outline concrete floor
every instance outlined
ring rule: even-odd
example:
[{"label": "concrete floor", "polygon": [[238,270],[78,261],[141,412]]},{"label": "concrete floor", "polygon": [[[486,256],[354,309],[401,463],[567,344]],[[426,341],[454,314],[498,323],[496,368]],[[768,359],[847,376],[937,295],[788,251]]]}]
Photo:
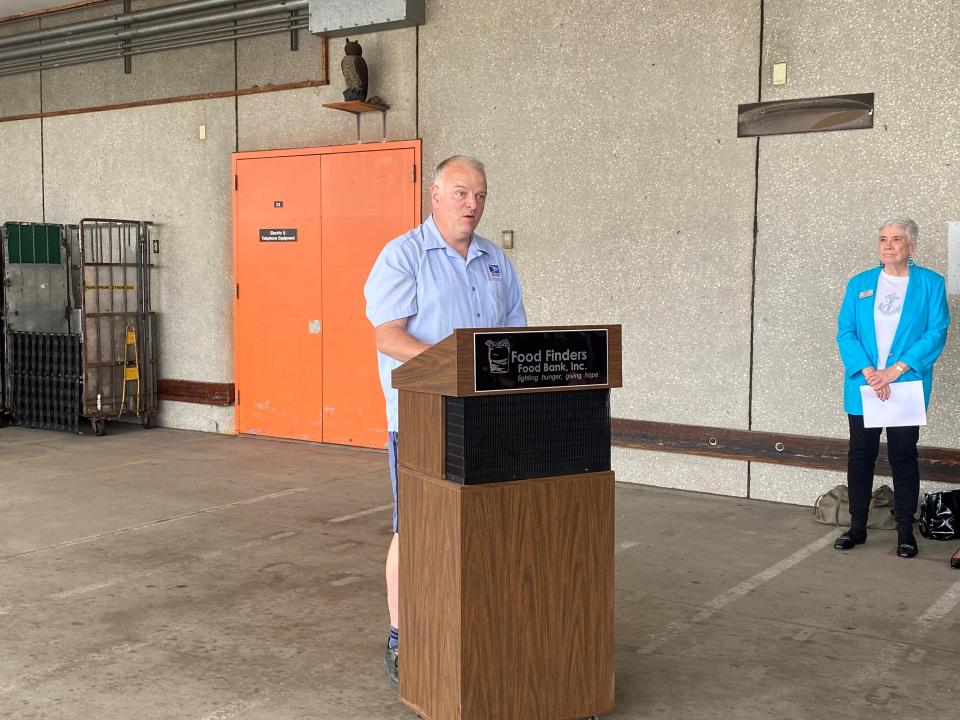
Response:
[{"label": "concrete floor", "polygon": [[[396,701],[381,673],[385,621],[382,561],[389,535],[390,499],[383,452],[113,425],[105,438],[0,427],[0,717],[22,720],[99,719],[270,720],[416,718]],[[905,561],[892,554],[895,533],[874,531],[866,545],[844,554],[829,547],[837,531],[815,523],[807,508],[625,485],[617,493],[616,710],[607,718],[762,719],[960,717],[960,573],[947,565],[954,544],[922,541],[920,557]]]}]

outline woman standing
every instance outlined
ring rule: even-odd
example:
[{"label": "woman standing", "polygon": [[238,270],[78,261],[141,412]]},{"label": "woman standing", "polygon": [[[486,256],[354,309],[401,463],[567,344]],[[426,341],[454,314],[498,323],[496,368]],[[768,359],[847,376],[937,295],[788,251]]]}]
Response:
[{"label": "woman standing", "polygon": [[[851,528],[836,539],[834,548],[845,551],[865,542],[868,510],[871,496],[875,464],[879,449],[881,428],[865,428],[860,388],[868,384],[882,401],[889,398],[891,383],[922,380],[925,402],[929,404],[932,381],[932,368],[945,344],[949,319],[944,278],[936,272],[914,264],[913,257],[918,243],[918,225],[910,218],[895,218],[883,222],[878,231],[879,267],[859,273],[848,282],[838,319],[837,343],[844,368],[844,408],[849,418],[848,485]],[[917,447],[919,426],[887,428],[888,458],[893,472],[894,492],[894,513],[898,534],[897,555],[906,558],[916,556],[918,548],[912,529],[919,496],[919,475]]]}]

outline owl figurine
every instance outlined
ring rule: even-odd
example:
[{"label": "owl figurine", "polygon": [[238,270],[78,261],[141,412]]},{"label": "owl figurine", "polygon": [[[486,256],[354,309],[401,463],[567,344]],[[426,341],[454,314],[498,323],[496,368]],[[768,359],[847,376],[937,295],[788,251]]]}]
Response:
[{"label": "owl figurine", "polygon": [[368,72],[366,63],[362,56],[362,49],[360,43],[356,41],[351,41],[347,37],[345,47],[345,55],[341,63],[341,69],[344,76],[346,88],[343,92],[344,101],[366,100],[368,89]]}]

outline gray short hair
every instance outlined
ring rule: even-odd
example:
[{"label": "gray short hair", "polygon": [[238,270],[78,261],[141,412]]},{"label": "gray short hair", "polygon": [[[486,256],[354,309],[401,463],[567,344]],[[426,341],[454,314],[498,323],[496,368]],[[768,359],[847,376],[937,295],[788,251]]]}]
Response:
[{"label": "gray short hair", "polygon": [[884,227],[893,226],[901,228],[906,232],[909,244],[914,245],[918,245],[919,232],[919,228],[917,224],[913,219],[906,217],[893,217],[885,220],[878,226],[877,231],[878,236]]},{"label": "gray short hair", "polygon": [[486,182],[486,177],[485,168],[482,162],[473,157],[465,155],[454,155],[444,160],[437,165],[434,175],[433,184],[438,186],[442,178],[443,174],[446,168],[453,165],[466,165],[479,172]]}]

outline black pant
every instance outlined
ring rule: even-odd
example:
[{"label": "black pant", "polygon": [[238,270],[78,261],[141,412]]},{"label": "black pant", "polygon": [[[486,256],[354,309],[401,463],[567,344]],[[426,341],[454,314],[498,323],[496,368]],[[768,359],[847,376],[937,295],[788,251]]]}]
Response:
[{"label": "black pant", "polygon": [[[863,415],[848,415],[850,434],[848,457],[848,490],[852,530],[865,530],[872,491],[875,465],[879,450],[881,428],[864,428]],[[887,428],[888,459],[893,472],[894,494],[894,515],[898,529],[907,530],[912,527],[919,496],[919,474],[917,444],[919,437],[919,426]]]}]

